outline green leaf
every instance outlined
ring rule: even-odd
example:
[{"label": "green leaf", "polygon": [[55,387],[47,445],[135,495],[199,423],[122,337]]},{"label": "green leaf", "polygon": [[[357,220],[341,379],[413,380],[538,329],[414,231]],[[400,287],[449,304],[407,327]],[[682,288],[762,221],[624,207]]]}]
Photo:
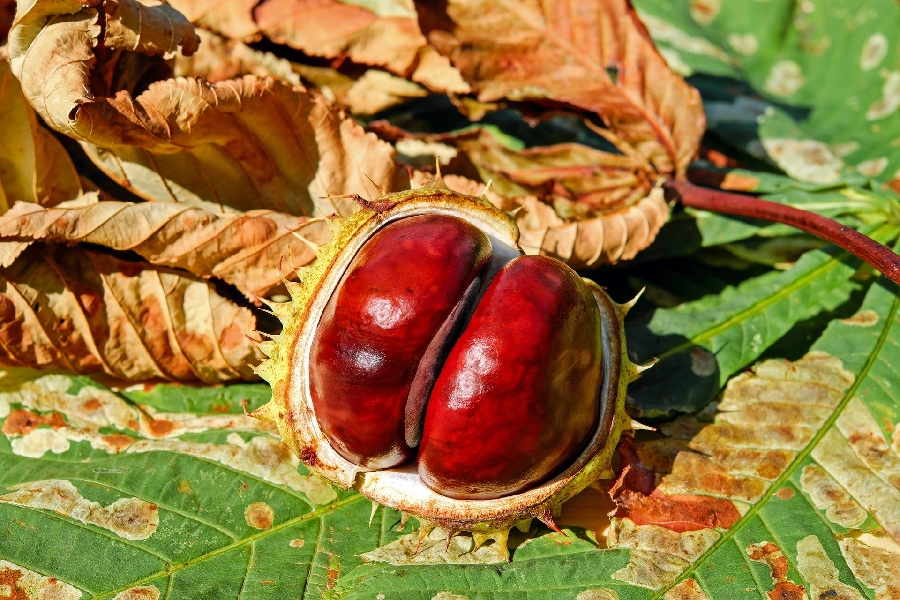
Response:
[{"label": "green leaf", "polygon": [[807,181],[832,184],[840,178],[861,180],[870,177],[883,181],[896,179],[900,163],[900,149],[889,143],[900,135],[900,120],[896,116],[900,73],[897,69],[900,45],[900,5],[890,0],[872,0],[863,6],[852,0],[835,0],[799,3],[794,0],[774,0],[765,3],[680,0],[635,0],[635,4],[669,64],[684,73],[696,72],[727,76],[747,82],[757,92],[778,103],[810,109],[808,116],[798,120],[778,111],[767,113],[759,133],[768,154],[789,174]]},{"label": "green leaf", "polygon": [[145,403],[137,405],[85,378],[11,369],[0,380],[0,463],[0,521],[3,529],[0,558],[0,573],[14,573],[20,581],[44,578],[42,586],[52,588],[51,576],[80,598],[108,599],[132,588],[148,587],[148,598],[318,598],[336,583],[337,575],[360,563],[356,555],[394,538],[400,515],[386,510],[370,527],[371,505],[355,493],[339,492],[300,466],[284,445],[265,425],[240,413],[242,399],[260,403],[264,386],[246,385],[202,389],[167,385],[127,394]]},{"label": "green leaf", "polygon": [[[812,597],[828,597],[814,592],[842,588],[823,580],[822,572],[809,567],[810,556],[823,551],[831,565],[827,570],[847,588],[858,590],[851,597],[888,598],[898,590],[896,569],[900,562],[896,550],[900,532],[900,496],[896,452],[900,440],[894,427],[900,420],[900,404],[894,391],[900,380],[895,364],[900,357],[900,298],[894,285],[880,282],[870,289],[859,312],[852,318],[833,322],[811,350],[839,359],[852,380],[835,405],[785,468],[741,517],[697,562],[679,576],[695,578],[712,598],[736,598],[745,591],[746,577],[726,577],[750,569],[756,581],[772,588],[772,570],[748,557],[747,547],[769,540],[785,555],[789,567],[787,579],[813,592]],[[807,403],[799,396],[794,401]],[[662,597],[663,589],[653,597]]]},{"label": "green leaf", "polygon": [[705,406],[721,388],[731,375],[748,365],[799,322],[837,307],[845,302],[857,285],[850,280],[859,263],[847,253],[832,250],[807,252],[792,268],[784,272],[770,272],[747,280],[740,285],[673,308],[658,308],[649,319],[627,324],[627,339],[632,360],[641,364],[659,359],[655,366],[629,387],[630,411],[637,417],[656,418],[676,412],[693,412]]}]

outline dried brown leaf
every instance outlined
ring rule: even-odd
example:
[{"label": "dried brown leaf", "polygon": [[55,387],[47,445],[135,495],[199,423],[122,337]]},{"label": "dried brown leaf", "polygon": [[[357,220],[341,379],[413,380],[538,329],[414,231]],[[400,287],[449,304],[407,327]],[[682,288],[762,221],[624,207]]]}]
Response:
[{"label": "dried brown leaf", "polygon": [[241,42],[222,37],[206,30],[197,30],[202,42],[198,51],[189,57],[181,56],[176,57],[175,74],[180,77],[202,77],[213,83],[247,74],[279,78],[295,85],[306,83],[317,89],[327,98],[345,107],[353,114],[372,114],[413,99],[426,96],[429,92],[418,84],[377,69],[369,69],[356,78],[344,74],[334,68],[313,66],[288,61],[270,53],[256,50]]},{"label": "dried brown leaf", "polygon": [[181,269],[201,278],[216,277],[234,285],[249,297],[266,296],[283,285],[279,264],[302,266],[314,260],[316,248],[330,239],[330,228],[325,220],[291,216],[272,211],[251,211],[238,215],[219,215],[173,203],[143,203],[137,204],[105,201],[78,208],[43,209],[33,204],[19,203],[0,219],[0,241],[84,242],[121,250],[132,250],[155,265]]},{"label": "dried brown leaf", "polygon": [[67,153],[57,139],[47,130],[39,124],[34,111],[23,96],[19,82],[14,76],[0,48],[0,113],[4,116],[0,121],[0,215],[17,201],[32,202],[50,206],[69,200],[81,193],[82,187],[78,174]]},{"label": "dried brown leaf", "polygon": [[[443,171],[455,174],[473,168],[481,182],[491,181],[490,189],[485,192],[483,183],[479,192],[503,210],[513,211],[521,233],[520,244],[526,253],[551,255],[577,268],[592,267],[630,259],[651,243],[668,216],[668,208],[661,190],[655,187],[655,173],[640,156],[611,154],[580,144],[571,143],[517,150],[506,147],[487,131],[471,131],[460,134],[414,135],[376,121],[370,127],[382,136],[395,141],[400,151],[403,143],[411,140],[426,143],[420,150],[440,153],[439,145],[465,156],[449,161]],[[479,187],[476,181],[453,189],[463,192]],[[435,162],[433,157],[420,156],[415,167]]]},{"label": "dried brown leaf", "polygon": [[699,94],[667,66],[628,0],[576,0],[572,2],[540,2],[536,0],[449,0],[445,3],[424,4],[421,10],[428,18],[422,22],[430,43],[451,60],[477,92],[479,100],[549,101],[597,114],[617,137],[649,160],[664,175],[682,175],[697,150],[705,121]]},{"label": "dried brown leaf", "polygon": [[8,268],[0,268],[0,365],[62,369],[83,374],[105,374],[122,380],[137,381],[160,378],[168,380],[214,382],[256,378],[245,362],[257,362],[261,357],[254,344],[244,336],[256,326],[252,313],[222,297],[207,282],[140,263],[125,261],[91,250],[36,243]]},{"label": "dried brown leaf", "polygon": [[363,5],[334,0],[243,0],[237,4],[202,0],[172,0],[171,4],[194,22],[231,38],[246,40],[264,35],[277,43],[289,45],[310,55],[340,60],[346,58],[358,63],[379,67],[438,92],[451,93],[468,93],[469,87],[455,68],[428,44],[418,25],[416,10],[411,0],[391,0]]},{"label": "dried brown leaf", "polygon": [[[22,84],[26,96],[48,125],[84,143],[91,158],[115,180],[148,200],[176,201],[212,210],[269,208],[290,214],[312,215],[318,197],[356,193],[376,194],[376,185],[390,191],[403,186],[405,174],[395,172],[391,147],[375,138],[318,95],[273,79],[250,76],[214,83],[191,79],[158,80],[136,98],[123,89],[107,96],[93,93],[94,77],[110,70],[110,48],[100,44],[102,30],[96,9],[83,7],[79,0],[61,0],[57,3],[24,3],[14,27],[15,43],[9,46],[13,69]],[[151,16],[143,16],[139,50],[172,52],[180,43],[185,50],[194,49],[198,40],[185,23],[149,30],[172,12],[166,6],[143,7]],[[122,14],[137,0],[121,0],[116,4],[104,3],[107,19],[112,5]],[[350,210],[349,204],[324,203],[324,213]],[[157,41],[163,35],[173,35],[168,46],[162,47]]]}]

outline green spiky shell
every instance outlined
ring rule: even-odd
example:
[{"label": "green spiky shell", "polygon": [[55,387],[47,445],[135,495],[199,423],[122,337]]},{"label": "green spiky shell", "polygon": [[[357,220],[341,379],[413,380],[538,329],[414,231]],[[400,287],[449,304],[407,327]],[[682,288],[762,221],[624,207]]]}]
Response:
[{"label": "green spiky shell", "polygon": [[477,545],[490,538],[505,546],[507,534],[512,526],[525,527],[535,517],[554,528],[553,515],[558,513],[560,505],[598,478],[611,476],[611,459],[623,429],[631,426],[624,410],[626,385],[638,376],[640,369],[627,359],[622,319],[632,303],[618,306],[593,282],[585,280],[597,301],[602,321],[602,356],[604,376],[600,397],[603,404],[598,430],[574,464],[545,484],[512,496],[489,500],[458,500],[435,493],[419,479],[414,464],[373,472],[347,461],[330,446],[315,417],[308,389],[309,350],[320,315],[353,257],[374,233],[396,219],[422,214],[444,214],[461,218],[477,226],[496,242],[518,250],[518,230],[510,217],[485,200],[453,192],[439,180],[418,189],[386,195],[371,203],[365,203],[352,217],[332,220],[332,241],[318,250],[316,262],[299,272],[302,283],[287,283],[291,301],[269,305],[283,324],[283,332],[260,345],[267,358],[255,371],[272,385],[272,400],[251,415],[274,422],[289,447],[311,470],[345,489],[353,488],[375,502],[395,508],[416,517],[422,524],[421,534],[438,525],[452,533],[463,531],[472,532]]}]

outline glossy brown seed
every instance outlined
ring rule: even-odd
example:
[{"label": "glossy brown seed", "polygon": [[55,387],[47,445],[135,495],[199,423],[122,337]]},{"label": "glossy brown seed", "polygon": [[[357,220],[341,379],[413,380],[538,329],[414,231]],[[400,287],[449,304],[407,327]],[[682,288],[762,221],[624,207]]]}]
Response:
[{"label": "glossy brown seed", "polygon": [[490,258],[491,243],[479,229],[456,217],[426,215],[406,218],[388,225],[375,234],[354,258],[323,313],[310,352],[310,391],[317,420],[328,441],[342,456],[356,464],[371,468],[385,468],[399,464],[409,458],[418,439],[423,404],[435,370],[435,361],[462,303],[471,297]]},{"label": "glossy brown seed", "polygon": [[571,269],[559,261],[544,257],[527,256],[514,259],[495,276],[466,328],[451,351],[429,399],[418,460],[420,478],[431,488],[446,496],[463,499],[497,498],[517,493],[541,483],[571,464],[585,447],[595,429],[599,413],[598,396],[602,377],[599,311],[589,289]]}]

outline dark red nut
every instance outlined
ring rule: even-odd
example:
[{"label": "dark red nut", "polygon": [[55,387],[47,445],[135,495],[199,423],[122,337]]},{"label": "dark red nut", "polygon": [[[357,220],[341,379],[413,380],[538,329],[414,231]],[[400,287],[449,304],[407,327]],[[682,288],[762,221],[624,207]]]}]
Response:
[{"label": "dark red nut", "polygon": [[496,498],[514,494],[540,483],[573,462],[586,445],[598,422],[597,396],[601,381],[600,314],[590,290],[569,267],[549,257],[523,256],[512,261],[495,276],[467,326],[449,354],[429,400],[418,460],[419,475],[428,486],[443,495],[464,499]]},{"label": "dark red nut", "polygon": [[458,218],[430,215],[406,218],[388,225],[372,237],[355,257],[323,313],[311,348],[310,391],[319,425],[332,446],[349,461],[370,468],[386,468],[405,462],[418,442],[422,410],[435,373],[435,360],[467,297],[471,298],[491,254],[489,239],[476,227]]}]

